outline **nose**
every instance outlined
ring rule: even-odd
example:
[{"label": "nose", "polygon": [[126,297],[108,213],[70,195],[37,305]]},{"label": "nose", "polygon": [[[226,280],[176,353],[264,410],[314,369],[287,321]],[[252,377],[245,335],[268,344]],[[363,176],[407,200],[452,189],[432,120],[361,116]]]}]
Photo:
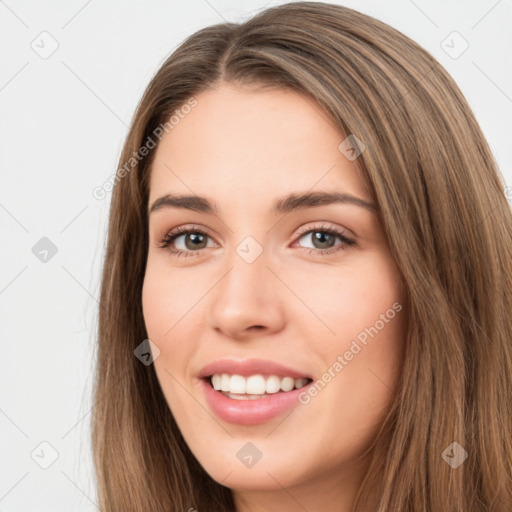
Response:
[{"label": "nose", "polygon": [[219,333],[236,340],[245,340],[255,337],[259,337],[277,332],[284,327],[284,310],[285,290],[282,284],[267,266],[268,262],[263,253],[253,262],[249,263],[235,253],[229,261],[226,272],[209,295],[209,326]]}]

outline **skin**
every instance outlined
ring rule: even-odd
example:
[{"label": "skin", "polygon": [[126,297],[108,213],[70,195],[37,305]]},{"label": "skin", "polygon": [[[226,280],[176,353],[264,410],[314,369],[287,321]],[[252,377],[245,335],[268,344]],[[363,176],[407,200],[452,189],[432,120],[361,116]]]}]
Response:
[{"label": "skin", "polygon": [[[329,204],[276,215],[270,211],[275,200],[293,192],[319,191],[344,192],[373,203],[355,161],[348,160],[337,147],[345,137],[314,101],[289,89],[258,90],[222,83],[196,96],[198,103],[159,143],[151,173],[149,205],[164,194],[191,194],[209,198],[220,212],[216,215],[175,208],[163,208],[150,213],[148,258],[143,290],[143,311],[149,339],[161,350],[153,365],[167,402],[190,449],[212,478],[233,490],[237,512],[277,510],[286,512],[312,510],[348,512],[368,460],[360,457],[372,442],[394,395],[403,358],[406,319],[403,289],[377,214],[353,204]],[[256,425],[246,426],[225,422],[213,414],[198,386],[197,374],[208,363],[224,357],[269,359],[320,378],[331,367],[332,379],[315,397],[270,421]],[[374,325],[396,302],[403,306],[363,347],[341,371],[333,372],[332,366],[364,329]],[[209,234],[199,250],[186,234],[178,237],[172,245],[191,254],[178,256],[159,246],[163,237],[175,227],[196,225]],[[340,230],[356,244],[322,256],[322,249],[344,245],[337,235],[315,245],[312,234],[318,226]],[[235,250],[246,236],[253,236],[264,252],[250,265]],[[236,454],[249,440],[262,452],[262,458],[250,469],[242,464]]]}]

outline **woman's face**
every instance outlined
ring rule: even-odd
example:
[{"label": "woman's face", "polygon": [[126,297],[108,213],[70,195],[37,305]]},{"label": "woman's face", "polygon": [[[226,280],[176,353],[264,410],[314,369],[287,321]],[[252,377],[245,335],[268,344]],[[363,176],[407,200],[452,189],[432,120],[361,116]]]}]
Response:
[{"label": "woman's face", "polygon": [[357,169],[357,152],[349,150],[343,136],[313,101],[289,90],[253,91],[224,84],[195,96],[197,103],[160,141],[151,172],[149,206],[149,251],[142,298],[147,335],[156,347],[154,367],[167,402],[186,441],[198,461],[215,480],[245,496],[250,492],[284,492],[306,499],[307,488],[347,489],[361,476],[356,460],[371,442],[393,398],[403,354],[406,314],[397,270],[375,211],[371,207],[372,199]]}]

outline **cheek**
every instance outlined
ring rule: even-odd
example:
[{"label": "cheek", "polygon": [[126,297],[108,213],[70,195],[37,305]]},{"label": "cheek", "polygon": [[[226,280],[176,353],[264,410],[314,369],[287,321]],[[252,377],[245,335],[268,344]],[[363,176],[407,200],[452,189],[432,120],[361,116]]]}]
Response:
[{"label": "cheek", "polygon": [[[187,317],[183,318],[189,308],[179,293],[179,283],[165,275],[165,269],[160,270],[154,266],[147,269],[142,290],[142,306],[144,320],[148,337],[159,349],[159,355],[154,361],[153,366],[163,394],[167,403],[175,418],[179,420],[188,416],[187,408],[194,412],[194,406],[190,402],[190,396],[179,383],[184,382],[189,360],[194,350],[194,344],[186,341],[192,338],[183,332]],[[184,321],[180,322],[181,317]]]},{"label": "cheek", "polygon": [[[344,272],[335,279],[327,280],[324,289],[330,300],[323,299],[317,288],[310,287],[309,298],[316,307],[315,312],[336,334],[331,334],[322,324],[314,319],[306,327],[311,329],[306,336],[310,340],[320,340],[312,345],[312,358],[318,357],[325,373],[319,376],[316,394],[303,397],[305,406],[301,413],[301,423],[315,426],[311,431],[309,456],[313,459],[320,453],[326,465],[336,465],[341,459],[361,453],[371,443],[394,396],[401,369],[405,335],[405,311],[397,274],[393,266],[383,259],[375,258],[363,266]],[[341,438],[338,432],[345,432]]]},{"label": "cheek", "polygon": [[[403,299],[399,285],[399,277],[398,272],[392,261],[379,252],[366,254],[351,261],[318,273],[314,276],[304,273],[287,277],[293,280],[295,293],[309,309],[311,314],[296,317],[312,330],[308,339],[322,338],[322,345],[327,353],[341,350],[345,345],[358,336],[364,341],[366,330],[376,325],[377,329],[390,334],[393,329],[398,327],[399,322],[394,321],[401,315],[395,310],[402,306]],[[398,302],[399,306],[392,308]]]},{"label": "cheek", "polygon": [[165,263],[165,258],[155,257],[149,255],[142,291],[142,305],[144,320],[149,335],[154,337],[156,342],[171,339],[180,319],[187,315],[187,311],[191,310],[194,302],[194,286],[190,286],[190,282],[184,282],[183,276],[180,272],[173,271],[171,267]]},{"label": "cheek", "polygon": [[142,306],[144,320],[148,337],[160,350],[159,356],[154,363],[158,378],[163,378],[167,387],[172,379],[166,372],[175,375],[178,368],[183,373],[187,367],[187,362],[194,347],[193,336],[189,336],[183,330],[188,324],[190,317],[193,317],[193,311],[186,297],[180,292],[181,288],[178,280],[171,276],[166,275],[166,269],[159,270],[156,266],[148,267],[144,280],[142,292]]},{"label": "cheek", "polygon": [[[350,422],[357,416],[363,424],[370,425],[376,423],[386,408],[396,386],[402,365],[405,342],[405,331],[406,315],[398,271],[392,261],[378,252],[358,260],[357,266],[341,266],[329,274],[315,280],[314,287],[310,279],[297,282],[297,290],[301,291],[314,315],[303,316],[300,328],[304,338],[310,341],[309,351],[313,360],[317,360],[325,373],[321,377],[326,386],[315,400],[326,411],[343,396],[343,409],[333,414],[332,422],[348,422],[345,427],[350,430]],[[323,383],[317,388],[322,389]]]}]

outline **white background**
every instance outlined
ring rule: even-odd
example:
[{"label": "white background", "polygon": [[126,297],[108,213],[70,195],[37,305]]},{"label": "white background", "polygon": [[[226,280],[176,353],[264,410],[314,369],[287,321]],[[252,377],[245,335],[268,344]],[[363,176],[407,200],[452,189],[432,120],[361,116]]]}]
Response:
[{"label": "white background", "polygon": [[[89,429],[98,292],[110,196],[97,201],[91,193],[116,171],[120,152],[133,112],[147,83],[164,60],[184,38],[202,27],[224,21],[242,21],[259,9],[282,2],[220,0],[164,1],[24,1],[0,0],[0,172],[1,271],[0,276],[0,512],[37,511],[98,511],[92,476]],[[441,62],[459,85],[471,105],[497,159],[509,187],[512,183],[512,78],[510,53],[512,49],[512,0],[386,0],[337,2],[383,20],[417,41]],[[31,250],[42,237],[50,238],[58,252],[46,262],[40,261]],[[459,58],[451,58],[441,44],[460,48],[461,39],[443,41],[456,30],[470,46]],[[59,46],[53,54],[43,59],[32,46],[48,52],[52,44]],[[59,456],[47,470],[39,466],[51,463],[52,449],[40,442],[49,443]]]}]

